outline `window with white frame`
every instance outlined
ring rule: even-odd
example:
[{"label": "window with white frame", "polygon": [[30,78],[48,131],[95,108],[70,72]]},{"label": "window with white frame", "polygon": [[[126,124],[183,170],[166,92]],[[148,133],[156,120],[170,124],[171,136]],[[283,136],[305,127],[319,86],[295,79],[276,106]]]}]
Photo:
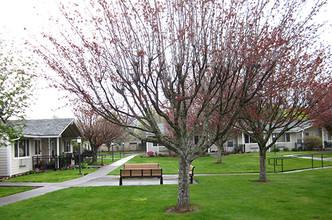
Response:
[{"label": "window with white frame", "polygon": [[30,156],[29,147],[29,140],[21,140],[19,141],[15,141],[14,146],[14,156],[17,157],[23,157]]},{"label": "window with white frame", "polygon": [[328,134],[328,140],[332,140],[332,134]]},{"label": "window with white frame", "polygon": [[233,147],[233,141],[227,141],[227,147]]},{"label": "window with white frame", "polygon": [[201,136],[195,135],[194,138],[194,143],[196,146],[201,138]]},{"label": "window with white frame", "polygon": [[34,140],[35,155],[40,155],[41,153],[41,140]]},{"label": "window with white frame", "polygon": [[64,152],[71,152],[71,141],[64,141]]},{"label": "window with white frame", "polygon": [[257,143],[255,140],[248,135],[246,134],[244,134],[245,139],[245,143]]},{"label": "window with white frame", "polygon": [[279,137],[277,141],[278,142],[290,142],[290,133],[285,133]]}]

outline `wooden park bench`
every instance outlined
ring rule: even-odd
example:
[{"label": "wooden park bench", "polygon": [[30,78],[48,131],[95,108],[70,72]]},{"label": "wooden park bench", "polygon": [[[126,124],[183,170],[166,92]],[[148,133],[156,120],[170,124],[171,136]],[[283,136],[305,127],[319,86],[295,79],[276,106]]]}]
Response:
[{"label": "wooden park bench", "polygon": [[190,184],[193,184],[193,182],[194,170],[195,166],[190,165],[189,172]]},{"label": "wooden park bench", "polygon": [[189,172],[190,179],[190,183],[193,184],[193,182],[194,170],[195,166],[190,165]]},{"label": "wooden park bench", "polygon": [[119,184],[121,187],[122,183],[122,179],[125,178],[139,178],[152,177],[156,177],[160,178],[160,184],[163,184],[162,169],[163,168],[159,168],[159,164],[157,163],[152,163],[148,164],[124,164],[124,168],[122,169],[120,169],[120,180]]}]

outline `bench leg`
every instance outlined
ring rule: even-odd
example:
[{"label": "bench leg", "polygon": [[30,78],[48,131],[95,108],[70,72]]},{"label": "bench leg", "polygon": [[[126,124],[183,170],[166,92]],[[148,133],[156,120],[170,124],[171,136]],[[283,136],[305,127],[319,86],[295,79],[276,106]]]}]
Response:
[{"label": "bench leg", "polygon": [[163,185],[163,177],[161,175],[160,180],[160,184]]},{"label": "bench leg", "polygon": [[122,186],[122,178],[120,177],[119,185]]}]

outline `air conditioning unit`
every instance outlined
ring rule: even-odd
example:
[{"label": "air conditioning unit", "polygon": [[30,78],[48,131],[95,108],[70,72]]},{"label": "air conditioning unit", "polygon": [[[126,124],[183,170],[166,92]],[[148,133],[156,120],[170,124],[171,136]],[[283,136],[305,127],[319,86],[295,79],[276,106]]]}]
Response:
[{"label": "air conditioning unit", "polygon": [[19,167],[26,167],[27,164],[25,163],[27,162],[26,159],[20,159],[19,162]]}]

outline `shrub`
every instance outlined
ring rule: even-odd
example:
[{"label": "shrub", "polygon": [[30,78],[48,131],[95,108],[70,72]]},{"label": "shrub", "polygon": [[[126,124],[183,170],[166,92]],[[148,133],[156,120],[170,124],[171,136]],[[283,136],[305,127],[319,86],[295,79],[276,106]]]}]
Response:
[{"label": "shrub", "polygon": [[84,164],[85,163],[89,165],[93,165],[93,158],[87,158],[84,160]]},{"label": "shrub", "polygon": [[86,169],[88,167],[86,163],[87,162],[83,162],[82,164],[81,162],[81,167],[82,169]]},{"label": "shrub", "polygon": [[97,162],[93,162],[91,165],[97,166],[101,165]]},{"label": "shrub", "polygon": [[280,148],[276,147],[274,147],[273,152],[280,152]]},{"label": "shrub", "polygon": [[303,138],[304,144],[305,149],[309,151],[311,151],[315,148],[321,148],[322,146],[322,139],[320,137],[316,136],[307,136]]},{"label": "shrub", "polygon": [[283,150],[283,151],[288,152],[289,150],[289,148],[285,147]]},{"label": "shrub", "polygon": [[153,157],[154,153],[153,151],[149,151],[148,153],[147,151],[147,154],[149,157]]},{"label": "shrub", "polygon": [[177,157],[177,154],[174,152],[172,152],[171,157]]},{"label": "shrub", "polygon": [[293,152],[297,152],[301,150],[297,148],[293,148],[292,151]]},{"label": "shrub", "polygon": [[68,167],[67,165],[67,170],[71,170],[75,169],[75,168],[71,163]]}]

